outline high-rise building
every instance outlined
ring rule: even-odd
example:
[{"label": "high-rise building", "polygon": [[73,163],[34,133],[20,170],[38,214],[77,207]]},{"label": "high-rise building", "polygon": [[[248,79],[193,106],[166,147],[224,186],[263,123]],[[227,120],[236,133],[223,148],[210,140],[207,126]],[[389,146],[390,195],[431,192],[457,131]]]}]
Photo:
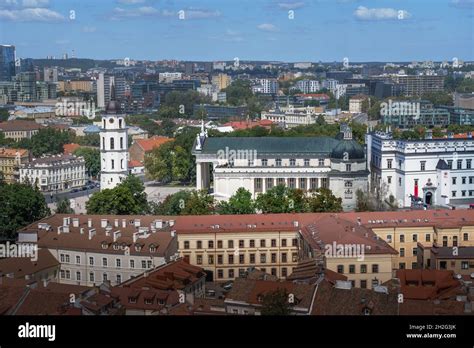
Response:
[{"label": "high-rise building", "polygon": [[51,68],[45,67],[43,71],[44,71],[43,81],[48,82],[58,82],[58,69],[56,68]]},{"label": "high-rise building", "polygon": [[212,77],[212,85],[214,85],[220,92],[223,88],[224,89],[229,86],[231,82],[231,78],[229,75],[221,73],[218,74]]},{"label": "high-rise building", "polygon": [[14,87],[16,91],[17,95],[17,101],[23,102],[27,102],[36,100],[37,93],[36,92],[36,74],[32,72],[25,72],[17,74],[14,78]]},{"label": "high-rise building", "polygon": [[185,65],[185,73],[186,75],[190,75],[194,73],[194,63],[190,62],[186,62]]},{"label": "high-rise building", "polygon": [[310,93],[314,93],[320,90],[320,86],[319,81],[315,80],[301,80],[296,83],[295,88],[301,91],[302,93],[306,94]]},{"label": "high-rise building", "polygon": [[0,45],[0,81],[11,81],[15,74],[15,46],[9,45]]},{"label": "high-rise building", "polygon": [[106,189],[112,189],[123,181],[128,176],[128,133],[125,121],[125,115],[120,113],[119,103],[115,99],[114,85],[111,86],[111,99],[108,103],[105,112],[102,117],[102,126],[100,134],[101,142],[101,167],[100,186],[101,190]]},{"label": "high-rise building", "polygon": [[111,94],[111,87],[115,82],[115,77],[110,75],[107,75],[103,73],[100,73],[98,78],[96,81],[97,103],[98,108],[104,108],[111,99],[110,100]]}]

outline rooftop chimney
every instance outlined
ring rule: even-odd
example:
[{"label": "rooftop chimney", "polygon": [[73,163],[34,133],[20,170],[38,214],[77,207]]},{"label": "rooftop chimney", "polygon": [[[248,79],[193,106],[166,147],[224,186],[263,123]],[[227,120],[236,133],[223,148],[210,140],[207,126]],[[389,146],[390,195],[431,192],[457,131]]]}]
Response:
[{"label": "rooftop chimney", "polygon": [[96,234],[96,230],[94,229],[90,229],[89,232],[89,240],[91,240]]},{"label": "rooftop chimney", "polygon": [[136,232],[134,233],[133,234],[133,243],[137,243],[136,242],[138,239],[138,234],[140,233]]},{"label": "rooftop chimney", "polygon": [[101,219],[101,227],[104,228],[107,226],[108,222],[108,220],[106,219]]},{"label": "rooftop chimney", "polygon": [[122,228],[126,228],[126,219],[122,219]]},{"label": "rooftop chimney", "polygon": [[72,219],[73,225],[73,227],[79,227],[79,218],[74,218]]},{"label": "rooftop chimney", "polygon": [[116,242],[121,236],[121,232],[119,231],[117,231],[113,233],[113,241]]},{"label": "rooftop chimney", "polygon": [[115,219],[114,221],[114,225],[115,227],[119,227],[119,219]]},{"label": "rooftop chimney", "polygon": [[90,218],[88,218],[88,227],[91,228],[92,228],[93,223],[92,225],[92,219]]},{"label": "rooftop chimney", "polygon": [[169,223],[170,226],[174,226],[175,222],[175,220],[170,220]]},{"label": "rooftop chimney", "polygon": [[68,226],[71,222],[71,218],[69,217],[64,217],[63,220],[63,226]]}]

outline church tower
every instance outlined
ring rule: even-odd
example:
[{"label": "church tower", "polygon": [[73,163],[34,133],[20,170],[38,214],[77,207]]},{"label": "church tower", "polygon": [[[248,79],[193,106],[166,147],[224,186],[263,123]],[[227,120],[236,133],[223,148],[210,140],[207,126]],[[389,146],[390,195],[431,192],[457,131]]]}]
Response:
[{"label": "church tower", "polygon": [[112,189],[123,181],[128,176],[128,132],[125,123],[125,115],[120,113],[118,102],[115,101],[115,88],[112,84],[111,91],[111,99],[107,104],[105,112],[102,116],[102,122],[100,134],[101,167],[100,178],[100,186],[101,190],[106,189]]}]

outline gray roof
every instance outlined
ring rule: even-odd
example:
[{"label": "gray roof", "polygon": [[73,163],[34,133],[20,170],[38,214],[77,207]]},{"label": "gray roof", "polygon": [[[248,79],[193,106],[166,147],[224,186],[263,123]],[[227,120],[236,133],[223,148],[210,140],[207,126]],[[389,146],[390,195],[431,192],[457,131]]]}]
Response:
[{"label": "gray roof", "polygon": [[225,151],[227,146],[231,150],[257,150],[258,153],[280,154],[287,153],[311,153],[330,154],[335,147],[340,143],[340,140],[330,137],[212,137],[205,140],[201,153],[214,154],[220,150]]},{"label": "gray roof", "polygon": [[437,164],[436,169],[445,170],[446,170],[450,169],[448,165],[444,160],[440,159]]}]

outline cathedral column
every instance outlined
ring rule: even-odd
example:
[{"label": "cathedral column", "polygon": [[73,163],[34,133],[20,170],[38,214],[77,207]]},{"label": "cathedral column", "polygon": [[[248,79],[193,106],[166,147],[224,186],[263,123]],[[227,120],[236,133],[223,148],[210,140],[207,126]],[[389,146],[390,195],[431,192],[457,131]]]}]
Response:
[{"label": "cathedral column", "polygon": [[203,189],[202,174],[202,163],[198,162],[196,165],[196,189],[199,190]]}]

